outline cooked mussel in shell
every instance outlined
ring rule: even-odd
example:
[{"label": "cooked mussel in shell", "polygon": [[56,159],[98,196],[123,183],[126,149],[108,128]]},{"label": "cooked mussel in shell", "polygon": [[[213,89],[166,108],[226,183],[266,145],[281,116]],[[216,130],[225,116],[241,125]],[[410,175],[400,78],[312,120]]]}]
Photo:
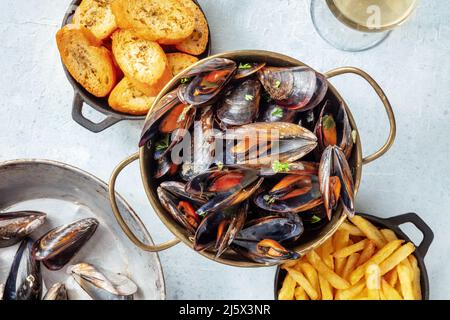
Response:
[{"label": "cooked mussel in shell", "polygon": [[0,248],[11,246],[19,242],[24,238],[28,236],[43,224],[44,224],[46,218],[46,214],[41,212],[33,211],[20,211],[16,212],[12,212],[0,213]]},{"label": "cooked mussel in shell", "polygon": [[86,218],[74,222],[70,224],[61,226],[50,231],[41,237],[34,245],[32,253],[35,260],[38,261],[42,261],[47,268],[51,270],[58,270],[64,267],[76,254],[82,247],[92,236],[95,232],[99,224],[98,220],[91,218]]},{"label": "cooked mussel in shell", "polygon": [[324,76],[305,66],[299,67],[284,68],[272,67],[265,67],[258,72],[259,79],[267,92],[274,101],[278,104],[293,110],[306,111],[316,107],[323,99],[328,89],[328,84]]},{"label": "cooked mussel in shell", "polygon": [[71,275],[84,291],[94,300],[133,300],[133,296],[138,290],[136,284],[127,277],[123,275],[114,273],[87,263],[79,263],[79,264],[68,267],[67,273]]},{"label": "cooked mussel in shell", "polygon": [[66,286],[62,283],[56,283],[49,288],[43,299],[44,300],[54,300],[52,301],[61,300],[69,300],[67,291]]},{"label": "cooked mussel in shell", "polygon": [[234,86],[227,91],[219,104],[216,111],[217,117],[220,121],[223,127],[230,127],[243,125],[251,123],[255,120],[258,114],[259,110],[261,86],[260,82],[256,80],[251,79],[238,84],[239,85]]},{"label": "cooked mussel in shell", "polygon": [[300,256],[297,252],[287,249],[275,240],[269,239],[265,239],[258,242],[238,240],[234,241],[231,247],[236,252],[250,260],[263,264],[278,264],[283,262],[287,260],[295,260],[300,258]]},{"label": "cooked mussel in shell", "polygon": [[40,262],[33,259],[32,253],[33,241],[29,238],[25,238],[22,242],[17,251],[12,264],[5,286],[3,294],[3,300],[38,300],[41,298],[42,290],[42,277],[40,267]]}]

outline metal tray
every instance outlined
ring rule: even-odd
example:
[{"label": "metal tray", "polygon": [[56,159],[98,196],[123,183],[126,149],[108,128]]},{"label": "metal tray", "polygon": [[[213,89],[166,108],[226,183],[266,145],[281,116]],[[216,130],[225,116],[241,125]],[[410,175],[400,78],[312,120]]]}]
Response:
[{"label": "metal tray", "polygon": [[[48,216],[45,224],[32,234],[32,239],[37,237],[54,227],[87,217],[96,217],[100,222],[99,227],[94,235],[69,264],[81,262],[89,262],[115,272],[124,274],[134,281],[140,289],[134,299],[158,300],[165,299],[165,287],[163,274],[158,254],[143,252],[133,245],[124,234],[117,223],[111,210],[108,194],[108,187],[105,182],[77,168],[61,163],[45,160],[15,160],[0,163],[0,212],[15,210],[35,210],[47,212]],[[61,281],[65,282],[68,290],[70,299],[84,299],[88,298],[73,280],[65,272],[66,267],[59,271],[49,271],[43,266],[42,270],[45,287],[50,287],[53,283]],[[137,236],[145,242],[152,244],[151,238],[142,222],[121,196],[117,195],[123,216],[132,227]],[[5,282],[15,253],[18,245],[0,250],[0,284]]]}]

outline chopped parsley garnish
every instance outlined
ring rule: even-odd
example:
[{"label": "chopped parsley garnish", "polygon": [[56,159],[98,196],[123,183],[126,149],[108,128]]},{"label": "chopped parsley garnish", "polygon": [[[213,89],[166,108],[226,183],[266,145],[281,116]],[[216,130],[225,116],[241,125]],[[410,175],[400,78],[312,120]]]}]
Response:
[{"label": "chopped parsley garnish", "polygon": [[223,169],[224,165],[221,161],[217,161],[217,163],[216,164],[218,169],[221,170]]},{"label": "chopped parsley garnish", "polygon": [[274,84],[273,85],[274,88],[279,88],[281,84],[281,81],[280,80],[276,80]]},{"label": "chopped parsley garnish", "polygon": [[240,63],[238,68],[242,70],[245,70],[253,68],[251,67],[253,66],[249,63]]},{"label": "chopped parsley garnish", "polygon": [[315,224],[316,223],[320,222],[322,219],[319,217],[315,215],[313,215],[311,219],[311,223]]},{"label": "chopped parsley garnish", "polygon": [[276,107],[272,110],[271,115],[273,117],[279,117],[279,118],[283,117],[283,113],[284,113],[282,108],[280,107]]},{"label": "chopped parsley garnish", "polygon": [[181,78],[180,83],[182,84],[186,84],[190,82],[191,80],[191,78]]},{"label": "chopped parsley garnish", "polygon": [[264,198],[264,202],[265,200],[268,205],[269,205],[273,204],[276,200],[276,199],[268,195],[264,195],[263,200]]},{"label": "chopped parsley garnish", "polygon": [[156,143],[156,148],[155,146],[156,151],[159,151],[167,149],[169,147],[170,139],[170,135],[168,134],[166,134],[163,138]]},{"label": "chopped parsley garnish", "polygon": [[277,160],[278,161],[274,161],[273,165],[272,163],[272,168],[275,173],[282,173],[289,172],[289,163],[283,163]]},{"label": "chopped parsley garnish", "polygon": [[246,95],[245,96],[245,100],[248,101],[253,101],[254,97],[253,95],[248,94]]}]

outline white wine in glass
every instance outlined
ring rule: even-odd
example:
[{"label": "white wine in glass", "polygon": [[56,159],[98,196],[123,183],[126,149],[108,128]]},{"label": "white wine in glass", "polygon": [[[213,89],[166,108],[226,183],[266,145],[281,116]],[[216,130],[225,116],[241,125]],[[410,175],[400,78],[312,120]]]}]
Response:
[{"label": "white wine in glass", "polygon": [[382,42],[388,36],[390,31],[405,22],[413,13],[418,3],[418,0],[311,0],[311,13],[314,24],[318,32],[327,42],[340,49],[348,51],[360,51],[368,49]]}]

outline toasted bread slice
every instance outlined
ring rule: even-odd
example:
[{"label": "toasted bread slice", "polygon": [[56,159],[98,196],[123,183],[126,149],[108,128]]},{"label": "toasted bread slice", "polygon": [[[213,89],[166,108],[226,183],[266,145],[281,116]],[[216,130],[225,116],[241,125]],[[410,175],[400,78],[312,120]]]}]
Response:
[{"label": "toasted bread slice", "polygon": [[125,77],[121,80],[113,90],[110,95],[108,101],[111,108],[117,111],[129,114],[138,115],[145,115],[153,103],[156,97],[147,95],[136,87],[132,81]]},{"label": "toasted bread slice", "polygon": [[118,30],[112,34],[112,48],[115,60],[125,75],[139,87],[146,95],[156,95],[172,77],[168,62],[166,55],[158,43],[140,38],[129,30]]},{"label": "toasted bread slice", "polygon": [[100,43],[88,29],[79,25],[70,24],[65,26],[57,32],[56,38],[59,51],[63,62],[67,69],[74,79],[78,82],[90,93],[98,97],[104,97],[108,95],[115,85],[117,80],[117,75],[111,54],[106,48],[102,47]]},{"label": "toasted bread slice", "polygon": [[186,39],[193,33],[195,25],[195,18],[193,12],[181,4],[179,0],[114,0],[111,6],[117,22],[120,28],[125,29],[133,29],[136,34],[145,39],[155,41],[162,44],[176,44]]},{"label": "toasted bread slice", "polygon": [[193,32],[187,39],[180,43],[176,45],[176,48],[181,51],[193,55],[199,55],[203,53],[206,49],[208,44],[209,38],[209,30],[207,21],[204,15],[198,6],[191,0],[179,0],[184,6],[188,8],[194,13],[195,21],[195,27]]},{"label": "toasted bread slice", "polygon": [[183,53],[168,53],[167,56],[170,68],[171,68],[172,73],[173,77],[177,75],[186,68],[195,63],[199,61],[200,60],[196,57]]},{"label": "toasted bread slice", "polygon": [[73,19],[73,24],[79,24],[89,29],[97,39],[102,40],[108,38],[117,28],[115,17],[112,12],[110,4],[112,0],[83,0],[75,12]]}]

